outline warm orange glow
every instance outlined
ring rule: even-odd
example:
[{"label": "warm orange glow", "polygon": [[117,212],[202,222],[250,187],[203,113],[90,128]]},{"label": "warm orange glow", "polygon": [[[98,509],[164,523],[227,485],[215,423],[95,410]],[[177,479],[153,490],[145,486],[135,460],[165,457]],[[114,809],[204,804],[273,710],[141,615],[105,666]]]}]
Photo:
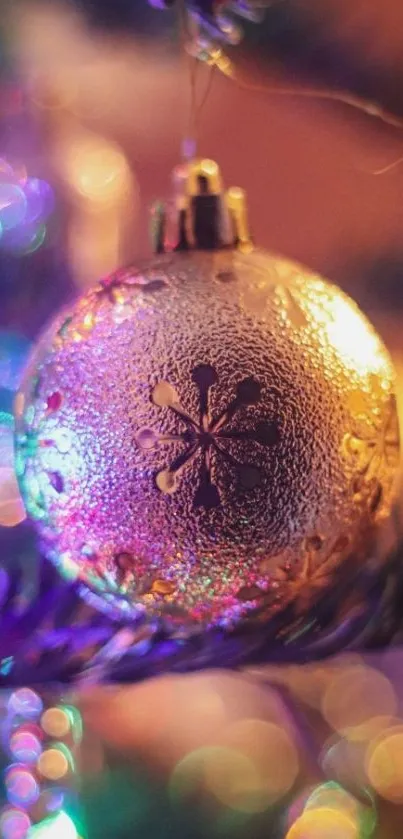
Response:
[{"label": "warm orange glow", "polygon": [[305,810],[301,817],[293,824],[287,834],[286,839],[359,839],[360,833],[360,827],[359,822],[349,816],[344,811],[340,811],[333,809],[320,808],[311,810]]},{"label": "warm orange glow", "polygon": [[335,737],[333,741],[329,741],[322,750],[320,758],[320,764],[326,777],[330,777],[348,789],[367,786],[367,779],[365,771],[365,760],[366,744],[353,742]]},{"label": "warm orange glow", "polygon": [[22,522],[26,517],[24,506],[20,495],[17,482],[13,468],[3,467],[0,470],[0,526],[7,527],[12,527]]},{"label": "warm orange glow", "polygon": [[344,299],[339,293],[331,298],[325,308],[321,300],[318,306],[313,298],[308,305],[317,320],[325,331],[330,345],[334,347],[344,364],[362,377],[373,373],[390,379],[392,375],[391,363],[384,350],[376,333],[360,312],[351,301]]},{"label": "warm orange glow", "polygon": [[342,787],[336,783],[328,782],[317,787],[311,794],[305,806],[305,811],[318,810],[318,809],[333,810],[346,815],[352,822],[357,823],[360,818],[360,814],[362,807],[359,801]]},{"label": "warm orange glow", "polygon": [[71,726],[71,722],[68,714],[61,708],[55,708],[57,707],[48,709],[42,716],[41,721],[42,728],[48,735],[57,739],[65,737],[69,733]]},{"label": "warm orange glow", "polygon": [[102,206],[106,204],[114,203],[126,194],[130,175],[128,166],[125,156],[116,145],[89,132],[72,139],[64,161],[66,179],[72,188],[83,198]]},{"label": "warm orange glow", "polygon": [[38,760],[37,765],[38,770],[43,777],[51,781],[58,781],[65,777],[69,771],[69,764],[66,755],[61,750],[54,748],[49,748],[41,754]]}]

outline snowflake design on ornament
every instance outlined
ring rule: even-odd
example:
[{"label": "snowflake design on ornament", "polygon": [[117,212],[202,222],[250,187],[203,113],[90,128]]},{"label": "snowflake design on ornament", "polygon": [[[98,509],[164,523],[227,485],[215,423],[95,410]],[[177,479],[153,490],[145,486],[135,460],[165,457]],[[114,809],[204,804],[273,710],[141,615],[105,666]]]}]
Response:
[{"label": "snowflake design on ornament", "polygon": [[246,602],[250,601],[265,602],[269,596],[275,596],[274,603],[294,603],[296,615],[305,613],[319,596],[321,592],[330,586],[338,562],[349,546],[349,538],[345,535],[340,535],[333,544],[316,534],[303,541],[301,548],[301,558],[299,562],[286,561],[280,564],[270,576],[270,584],[268,588],[263,588],[258,584],[242,587],[239,591],[237,596],[239,600]]},{"label": "snowflake design on ornament", "polygon": [[211,388],[218,383],[218,376],[214,367],[208,364],[200,364],[192,370],[192,379],[199,392],[199,420],[192,417],[182,406],[176,390],[169,382],[161,381],[153,388],[152,401],[157,407],[170,409],[184,424],[184,430],[178,434],[159,433],[151,429],[141,429],[136,436],[136,443],[142,450],[150,450],[169,443],[180,442],[184,445],[184,450],[172,461],[168,467],[158,472],[155,479],[157,487],[163,494],[172,494],[178,489],[180,476],[198,454],[202,456],[199,480],[194,499],[194,506],[212,509],[221,506],[220,492],[213,480],[212,467],[212,456],[229,464],[235,469],[242,489],[252,490],[261,484],[263,476],[262,470],[255,464],[241,462],[226,449],[225,441],[229,440],[245,442],[253,442],[263,447],[270,447],[278,444],[280,433],[277,421],[260,421],[252,428],[234,430],[229,427],[232,419],[241,408],[257,404],[261,398],[261,387],[258,381],[252,377],[244,378],[238,383],[235,396],[220,415],[214,416],[211,411],[210,402]]},{"label": "snowflake design on ornament", "polygon": [[330,546],[320,536],[316,535],[305,540],[302,547],[304,555],[300,566],[294,566],[289,563],[282,565],[275,571],[273,578],[277,591],[281,591],[288,599],[297,603],[296,614],[304,613],[310,607],[321,591],[329,587],[332,579],[337,559],[348,549],[349,541],[348,536],[342,535]]}]

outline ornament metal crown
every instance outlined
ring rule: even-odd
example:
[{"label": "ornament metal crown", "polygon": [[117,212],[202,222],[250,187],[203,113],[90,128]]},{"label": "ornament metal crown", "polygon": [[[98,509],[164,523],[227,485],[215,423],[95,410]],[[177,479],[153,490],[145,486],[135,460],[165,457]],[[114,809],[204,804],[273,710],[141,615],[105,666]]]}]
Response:
[{"label": "ornament metal crown", "polygon": [[215,161],[208,159],[197,159],[190,162],[182,163],[173,170],[174,198],[167,204],[158,201],[153,207],[152,242],[155,253],[164,253],[168,251],[185,252],[191,250],[217,250],[225,248],[237,248],[246,254],[252,250],[252,244],[248,227],[246,197],[245,191],[237,186],[224,191],[220,169]]}]

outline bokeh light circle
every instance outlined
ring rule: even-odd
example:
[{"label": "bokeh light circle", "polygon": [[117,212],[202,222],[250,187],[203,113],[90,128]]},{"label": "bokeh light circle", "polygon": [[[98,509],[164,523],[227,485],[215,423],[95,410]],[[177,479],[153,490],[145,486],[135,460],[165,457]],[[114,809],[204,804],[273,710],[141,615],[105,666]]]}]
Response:
[{"label": "bokeh light circle", "polygon": [[0,181],[0,223],[5,231],[13,229],[24,221],[27,208],[27,200],[22,188],[15,184],[5,183]]},{"label": "bokeh light circle", "polygon": [[13,765],[7,769],[5,776],[5,785],[8,799],[11,804],[27,809],[38,799],[40,792],[40,787],[35,777],[27,768],[22,765]]},{"label": "bokeh light circle", "polygon": [[351,818],[342,811],[322,808],[306,810],[303,813],[290,828],[285,839],[359,839],[360,835],[360,828],[358,822]]},{"label": "bokeh light circle", "polygon": [[403,804],[403,726],[397,726],[385,731],[380,735],[369,745],[366,760],[366,769],[369,782],[379,796],[395,804]]},{"label": "bokeh light circle", "polygon": [[54,194],[51,186],[47,182],[37,178],[32,177],[28,178],[24,186],[24,191],[27,201],[27,209],[25,219],[25,223],[32,223],[38,221],[42,221],[50,215],[54,208]]},{"label": "bokeh light circle", "polygon": [[306,802],[304,810],[315,810],[322,809],[333,810],[344,813],[349,819],[360,826],[360,839],[366,839],[372,835],[375,829],[377,820],[377,814],[374,800],[369,791],[364,788],[360,790],[360,797],[357,797],[345,789],[339,784],[333,781],[329,781],[318,786],[312,791]]},{"label": "bokeh light circle", "polygon": [[284,729],[275,723],[257,719],[243,719],[229,726],[223,736],[223,745],[248,759],[252,765],[254,771],[249,780],[249,789],[248,812],[262,812],[269,806],[286,795],[295,783],[299,770],[299,762],[296,748],[292,740]]},{"label": "bokeh light circle", "polygon": [[64,709],[55,707],[56,708],[50,708],[43,713],[41,720],[41,724],[44,731],[50,736],[56,738],[62,738],[67,736],[71,728],[71,721],[68,714]]},{"label": "bokeh light circle", "polygon": [[114,202],[127,192],[129,173],[127,161],[119,147],[95,135],[87,135],[72,142],[71,146],[64,160],[66,178],[72,189],[77,192],[79,196],[93,203],[94,210],[97,207],[103,208]]},{"label": "bokeh light circle", "polygon": [[3,247],[10,252],[20,256],[32,254],[41,247],[45,240],[47,232],[47,228],[45,223],[29,222],[31,223],[23,224],[6,233],[3,238]]},{"label": "bokeh light circle", "polygon": [[35,763],[38,759],[42,751],[42,745],[38,733],[26,726],[23,726],[12,732],[9,743],[10,752],[15,759],[26,764]]},{"label": "bokeh light circle", "polygon": [[37,719],[40,715],[43,709],[43,704],[41,698],[36,692],[29,688],[20,688],[12,693],[9,699],[8,705],[9,711],[13,714],[20,716],[27,719]]},{"label": "bokeh light circle", "polygon": [[50,748],[44,751],[43,751],[37,762],[37,768],[41,775],[48,780],[54,781],[58,781],[65,777],[68,773],[70,768],[68,759],[64,751],[58,748]]}]

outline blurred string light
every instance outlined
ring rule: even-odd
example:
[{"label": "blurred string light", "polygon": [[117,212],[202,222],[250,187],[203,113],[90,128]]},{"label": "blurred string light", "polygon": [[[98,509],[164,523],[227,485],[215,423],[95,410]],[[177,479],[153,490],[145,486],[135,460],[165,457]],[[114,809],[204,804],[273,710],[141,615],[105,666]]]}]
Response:
[{"label": "blurred string light", "polygon": [[130,170],[126,157],[117,145],[89,132],[85,132],[72,139],[69,147],[65,151],[63,163],[64,173],[67,182],[73,191],[77,193],[80,198],[85,200],[95,212],[114,207],[118,201],[127,196],[130,179]]},{"label": "blurred string light", "polygon": [[2,736],[3,746],[13,761],[4,769],[4,786],[8,802],[0,813],[0,836],[4,839],[79,839],[74,821],[66,811],[66,798],[73,804],[71,782],[75,773],[74,751],[81,741],[81,720],[78,710],[70,705],[45,705],[39,693],[29,688],[20,688],[10,695],[2,725]]},{"label": "blurred string light", "polygon": [[196,792],[204,791],[209,793],[224,807],[239,813],[248,814],[262,813],[285,797],[293,787],[299,772],[299,761],[296,747],[286,731],[278,725],[258,719],[243,719],[227,727],[217,744],[195,749],[178,762],[173,771],[170,782],[170,792],[173,802],[194,797]]},{"label": "blurred string light", "polygon": [[8,161],[0,159],[0,248],[15,255],[28,255],[39,249],[45,240],[47,231],[46,223],[54,208],[54,196],[52,188],[46,181],[33,177],[28,177],[25,167],[17,164],[14,168]]},{"label": "blurred string light", "polygon": [[97,277],[115,270],[132,253],[134,228],[138,205],[138,183],[125,155],[119,145],[93,132],[82,129],[69,133],[60,144],[57,157],[57,167],[75,205],[75,210],[69,226],[68,237],[68,248],[75,281],[78,285],[86,287]]},{"label": "blurred string light", "polygon": [[369,784],[383,798],[395,804],[403,804],[403,725],[387,728],[372,741],[369,745],[366,757],[366,768]]}]

